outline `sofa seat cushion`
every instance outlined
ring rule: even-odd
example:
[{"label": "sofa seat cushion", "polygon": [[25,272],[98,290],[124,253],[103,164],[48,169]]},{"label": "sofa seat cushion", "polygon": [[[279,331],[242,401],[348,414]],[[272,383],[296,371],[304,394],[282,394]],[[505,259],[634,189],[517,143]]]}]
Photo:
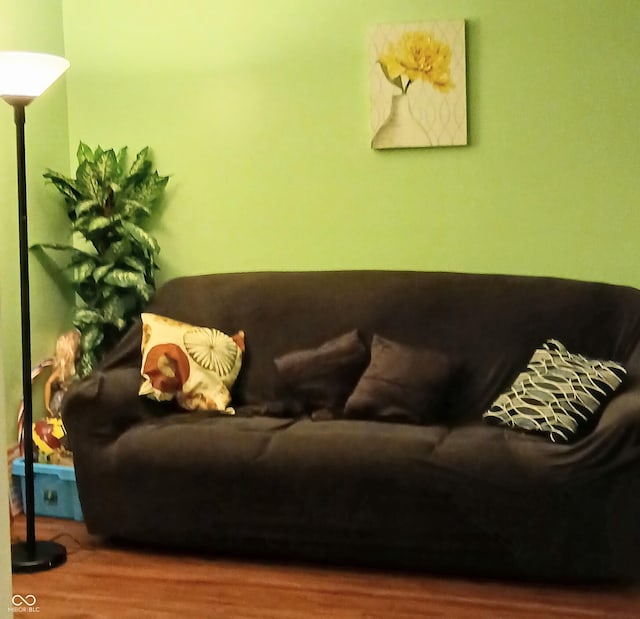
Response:
[{"label": "sofa seat cushion", "polygon": [[[152,521],[168,534],[167,542],[189,539],[190,533],[182,518],[164,522],[162,515],[187,514],[199,523],[193,527],[197,532],[264,531],[298,531],[298,535],[316,535],[321,530],[338,532],[359,531],[392,539],[402,530],[409,538],[422,532],[427,523],[438,519],[439,503],[449,501],[441,492],[447,475],[439,466],[431,466],[430,457],[448,431],[444,426],[420,426],[345,420],[314,422],[308,419],[281,419],[270,417],[229,417],[198,412],[187,415],[175,414],[138,424],[122,435],[111,447],[112,460],[118,471],[119,491],[135,500],[134,487],[144,486],[147,490],[139,504],[128,506],[124,513],[136,514],[127,522],[126,514],[113,528],[122,534],[129,526],[136,529],[136,535],[150,536],[140,524]],[[175,510],[175,503],[185,503],[184,510]],[[200,489],[200,496],[192,491],[195,482]]]},{"label": "sofa seat cushion", "polygon": [[[470,568],[480,560],[489,571],[501,569],[520,554],[545,545],[549,552],[531,554],[529,561],[555,563],[561,565],[566,529],[562,522],[549,532],[557,508],[571,510],[569,489],[542,486],[515,464],[501,429],[481,424],[451,429],[440,425],[383,424],[357,420],[312,421],[263,417],[231,417],[198,412],[146,421],[124,433],[109,450],[117,482],[108,494],[114,532],[120,538],[178,547],[209,548],[254,556],[262,554],[318,559],[326,555],[333,560],[389,562],[407,566],[425,564],[459,570],[468,561]],[[544,499],[532,510],[531,498],[544,490]],[[129,498],[128,505],[118,500],[118,495]],[[487,534],[493,541],[489,551],[486,542]],[[523,547],[516,544],[523,535],[526,540]],[[144,496],[134,491],[144,486]]]}]

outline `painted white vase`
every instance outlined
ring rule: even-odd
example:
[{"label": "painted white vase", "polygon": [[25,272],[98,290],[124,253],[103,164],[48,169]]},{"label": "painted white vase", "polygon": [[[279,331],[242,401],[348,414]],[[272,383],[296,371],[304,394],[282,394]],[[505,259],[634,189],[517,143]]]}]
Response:
[{"label": "painted white vase", "polygon": [[427,133],[420,123],[415,119],[411,111],[407,94],[400,94],[392,96],[390,114],[377,131],[372,140],[372,148],[377,149],[409,147],[419,147],[430,146],[431,142]]}]

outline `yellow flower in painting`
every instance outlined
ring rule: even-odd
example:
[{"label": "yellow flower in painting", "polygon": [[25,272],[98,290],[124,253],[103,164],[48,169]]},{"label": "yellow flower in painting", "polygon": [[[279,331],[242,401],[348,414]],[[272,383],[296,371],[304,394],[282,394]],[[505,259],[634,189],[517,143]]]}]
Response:
[{"label": "yellow flower in painting", "polygon": [[[404,93],[413,81],[422,80],[432,84],[434,88],[442,92],[446,92],[455,87],[450,78],[451,49],[447,44],[436,40],[430,33],[421,31],[405,32],[397,42],[389,44],[378,60],[387,79],[393,84],[401,88]],[[406,77],[406,86],[402,81],[402,77]]]}]

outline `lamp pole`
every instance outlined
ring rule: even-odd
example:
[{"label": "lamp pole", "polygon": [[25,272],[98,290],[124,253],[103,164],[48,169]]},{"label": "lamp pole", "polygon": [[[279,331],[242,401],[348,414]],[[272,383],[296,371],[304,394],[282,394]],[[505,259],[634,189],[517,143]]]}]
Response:
[{"label": "lamp pole", "polygon": [[26,191],[25,122],[25,108],[28,102],[16,101],[13,104],[16,129],[17,159],[18,211],[21,318],[22,366],[22,386],[25,424],[23,433],[24,437],[25,475],[26,492],[25,503],[27,518],[27,544],[30,550],[34,548],[35,540],[35,527],[33,461],[33,442],[31,428],[33,417],[32,390],[30,373],[31,369],[30,306],[29,266],[28,261],[28,229]]},{"label": "lamp pole", "polygon": [[24,411],[23,424],[25,471],[25,495],[26,541],[12,544],[12,568],[14,572],[31,572],[49,569],[66,562],[66,548],[56,542],[44,541],[36,541],[35,521],[34,471],[32,430],[33,416],[32,387],[31,380],[31,349],[30,302],[26,176],[25,135],[25,108],[33,99],[32,97],[6,96],[4,98],[14,109],[14,117],[16,126],[19,247],[21,315],[22,371],[22,384]]},{"label": "lamp pole", "polygon": [[34,484],[33,439],[32,433],[33,413],[31,374],[31,341],[27,203],[25,141],[25,107],[41,94],[69,68],[69,62],[61,57],[41,53],[0,51],[0,97],[13,107],[16,130],[18,199],[19,249],[21,311],[22,379],[24,414],[23,421],[25,480],[25,490],[26,540],[12,544],[12,571],[17,572],[33,572],[50,569],[64,563],[67,557],[65,546],[51,541],[37,541],[35,533],[35,507]]}]

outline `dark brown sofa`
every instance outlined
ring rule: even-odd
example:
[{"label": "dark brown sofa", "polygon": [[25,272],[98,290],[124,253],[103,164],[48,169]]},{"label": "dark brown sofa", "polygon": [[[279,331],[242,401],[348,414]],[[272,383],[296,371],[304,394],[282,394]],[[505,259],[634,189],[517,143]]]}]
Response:
[{"label": "dark brown sofa", "polygon": [[[88,530],[111,539],[210,552],[428,570],[469,575],[545,578],[557,580],[638,578],[640,567],[640,292],[631,288],[550,278],[413,272],[338,272],[222,274],[175,279],[161,287],[148,310],[197,325],[212,326],[230,334],[242,329],[246,334],[246,351],[240,375],[232,393],[236,416],[204,411],[190,413],[137,396],[140,379],[140,324],[133,327],[95,373],[74,387],[64,401],[63,417],[73,450],[80,498]],[[280,398],[275,359],[291,351],[313,347],[355,328],[369,344],[374,333],[405,344],[439,350],[457,361],[459,367],[437,421],[426,424],[349,419],[274,406]],[[583,355],[619,361],[629,372],[624,384],[605,407],[594,430],[570,444],[554,444],[545,438],[488,425],[481,416],[527,363],[534,348],[551,336]]]}]

